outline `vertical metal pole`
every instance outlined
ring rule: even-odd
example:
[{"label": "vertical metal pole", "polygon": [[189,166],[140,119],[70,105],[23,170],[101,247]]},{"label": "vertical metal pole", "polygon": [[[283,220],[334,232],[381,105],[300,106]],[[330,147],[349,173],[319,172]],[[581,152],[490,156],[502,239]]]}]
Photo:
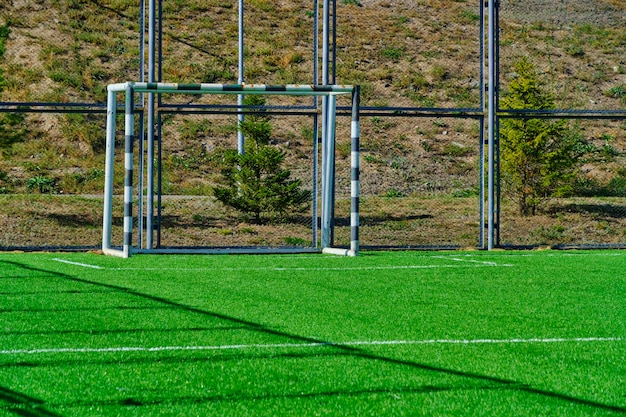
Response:
[{"label": "vertical metal pole", "polygon": [[494,249],[494,198],[495,194],[494,183],[494,164],[495,124],[495,90],[496,92],[495,67],[495,9],[494,4],[496,0],[488,0],[488,102],[488,202],[488,250]]},{"label": "vertical metal pole", "polygon": [[[319,118],[316,113],[313,119],[313,152],[312,205],[313,209],[312,216],[312,223],[313,231],[312,235],[313,245],[317,247],[319,238],[318,233],[318,210],[319,200],[318,195],[319,173]],[[313,85],[319,84],[319,0],[313,0],[313,15],[314,19],[313,36]],[[316,110],[319,110],[319,103],[320,101],[318,96],[313,96],[313,104]]]},{"label": "vertical metal pole", "polygon": [[[139,24],[140,28],[139,38],[140,50],[139,62],[140,74],[140,81],[145,81],[145,19],[145,0],[140,0],[140,20]],[[143,97],[143,93],[141,93],[140,97]]]},{"label": "vertical metal pole", "polygon": [[[143,235],[144,225],[143,218],[144,214],[143,210],[144,204],[143,194],[144,186],[145,154],[144,150],[145,138],[145,117],[143,111],[140,115],[138,134],[139,142],[139,148],[138,152],[139,156],[138,179],[138,200],[137,204],[138,208],[138,242],[137,244],[139,248],[143,247]],[[139,39],[139,49],[140,53],[139,60],[139,82],[145,82],[145,0],[140,0],[139,10],[140,8]],[[139,96],[140,107],[145,108],[144,95],[142,92]]]},{"label": "vertical metal pole", "polygon": [[327,129],[323,138],[323,146],[326,150],[326,154],[323,155],[322,168],[323,169],[322,178],[322,249],[330,247],[333,245],[331,231],[333,226],[332,211],[333,200],[332,197],[332,184],[334,181],[333,171],[335,152],[335,139],[334,112],[336,105],[336,98],[333,94],[328,97],[328,119],[326,122]]},{"label": "vertical metal pole", "polygon": [[[327,85],[329,81],[329,48],[330,44],[329,39],[329,24],[330,26],[329,17],[330,9],[329,0],[324,0],[322,26],[323,24],[322,47],[322,84]],[[328,98],[326,95],[322,98]]]},{"label": "vertical metal pole", "polygon": [[162,116],[160,112],[157,115],[157,136],[157,173],[157,203],[156,226],[156,246],[157,248],[161,246],[161,232],[162,216]]},{"label": "vertical metal pole", "polygon": [[[331,247],[334,239],[331,221],[333,204],[332,199],[332,181],[330,181],[324,176],[331,176],[334,169],[330,163],[331,159],[334,159],[334,148],[331,156],[331,151],[328,147],[330,142],[328,139],[332,134],[328,125],[329,119],[329,101],[332,99],[328,96],[323,96],[321,101],[322,105],[322,194],[322,204],[323,208],[322,213],[322,223],[324,223],[324,216],[326,215],[329,228],[326,230],[322,229],[322,247]],[[330,0],[324,0],[323,6],[322,29],[322,85],[329,85],[329,80],[330,15]],[[324,213],[324,207],[328,207],[328,212]]]},{"label": "vertical metal pole", "polygon": [[487,113],[485,98],[485,67],[486,63],[485,54],[485,4],[484,0],[478,0],[480,13],[480,26],[479,33],[480,39],[479,43],[480,55],[480,65],[479,69],[480,77],[480,107],[482,110],[482,115],[479,121],[479,213],[479,232],[478,247],[485,250],[485,184],[485,129],[485,116]]},{"label": "vertical metal pole", "polygon": [[352,95],[352,111],[351,134],[351,215],[350,219],[351,227],[351,232],[350,255],[357,256],[359,249],[359,216],[360,180],[360,116],[359,112],[360,102],[360,86],[355,86]]},{"label": "vertical metal pole", "polygon": [[332,0],[332,11],[333,15],[332,28],[332,74],[331,83],[334,84],[336,83],[336,46],[337,32],[336,28],[337,24],[337,0]]},{"label": "vertical metal pole", "polygon": [[[314,0],[313,5],[313,15],[314,19],[313,36],[313,84],[316,85],[319,83],[319,0]],[[318,102],[318,96],[314,96],[313,99],[316,106]]]},{"label": "vertical metal pole", "polygon": [[[145,19],[145,0],[140,0],[140,20],[139,24],[140,28],[139,38],[140,50],[139,62],[140,74],[140,81],[145,81]],[[141,93],[140,97],[143,97],[143,93]]]},{"label": "vertical metal pole", "polygon": [[[332,60],[329,56],[330,62],[330,66],[332,66],[332,75],[330,78],[330,84],[336,84],[336,42],[337,34],[336,30],[337,20],[337,4],[336,0],[332,0],[332,13],[333,17],[332,22],[332,46],[329,46],[332,52]],[[331,211],[330,215],[332,220],[330,234],[331,245],[335,245],[334,241],[335,231],[334,226],[335,212],[336,190],[335,178],[336,174],[335,155],[333,154],[332,174],[333,180],[330,185],[331,187],[330,195],[332,200],[331,207]],[[333,118],[333,129],[335,125],[335,110],[333,109],[332,116],[328,116]],[[333,141],[333,152],[335,146]],[[333,131],[333,137],[335,136],[335,132]]]},{"label": "vertical metal pole", "polygon": [[123,256],[127,258],[131,255],[132,239],[132,226],[133,222],[132,213],[133,191],[133,168],[134,116],[133,112],[134,108],[134,91],[132,85],[128,84],[126,88],[125,113],[125,152],[124,163],[125,169],[124,192],[124,218],[123,225],[124,229],[123,248]]},{"label": "vertical metal pole", "polygon": [[481,117],[479,121],[480,130],[479,137],[479,236],[478,247],[485,250],[485,212],[484,214],[485,206],[485,130],[485,118]]},{"label": "vertical metal pole", "polygon": [[485,45],[485,38],[486,34],[485,29],[485,7],[487,3],[483,0],[478,0],[480,5],[480,24],[479,33],[480,39],[479,44],[480,68],[479,66],[480,86],[480,106],[483,111],[483,116],[486,112],[485,93],[485,68],[486,64]]},{"label": "vertical metal pole", "polygon": [[144,180],[143,176],[145,167],[145,154],[144,143],[145,119],[144,114],[142,111],[139,115],[138,140],[138,160],[139,166],[137,170],[138,175],[137,194],[138,192],[137,208],[138,212],[137,219],[138,238],[137,245],[141,249],[143,246],[143,239],[144,223],[143,219],[144,213],[143,207],[144,201],[143,194],[144,184]]},{"label": "vertical metal pole", "polygon": [[499,105],[500,101],[499,94],[500,66],[500,52],[499,47],[500,43],[499,18],[499,0],[495,0],[494,11],[494,77],[495,81],[494,86],[494,112],[496,115],[494,122],[495,142],[494,146],[495,158],[495,183],[496,193],[494,211],[495,209],[494,224],[495,233],[494,246],[500,246],[500,238],[501,226],[500,218],[501,212],[500,208],[501,200],[501,173],[500,169],[501,165],[500,130],[500,123],[496,113],[499,109]]},{"label": "vertical metal pole", "polygon": [[[147,179],[146,238],[145,246],[148,250],[153,248],[153,232],[154,228],[153,224],[154,210],[154,150],[155,108],[154,93],[148,93],[147,126],[147,156],[148,160],[147,167]],[[148,53],[149,57],[148,62],[148,82],[154,82],[155,80],[155,0],[149,0],[149,20]]]},{"label": "vertical metal pole", "polygon": [[114,161],[115,130],[116,122],[116,92],[109,90],[107,96],[106,140],[105,161],[104,205],[103,214],[103,227],[102,250],[110,249],[111,245],[112,213],[113,180],[114,174],[114,169],[113,165]]},{"label": "vertical metal pole", "polygon": [[501,152],[499,139],[500,135],[500,122],[498,118],[496,118],[495,125],[495,134],[496,140],[494,154],[495,152],[495,183],[496,187],[494,225],[495,232],[494,244],[499,247],[500,243],[500,213],[501,191]]},{"label": "vertical metal pole", "polygon": [[[162,78],[162,47],[163,35],[162,37],[163,32],[162,28],[163,24],[163,0],[158,0],[158,25],[157,29],[158,33],[158,64],[157,81],[159,82],[163,81]],[[158,99],[159,99],[158,103],[161,104],[161,97],[159,94]]]},{"label": "vertical metal pole", "polygon": [[[244,81],[244,0],[239,0],[239,41],[238,52],[239,56],[238,71],[238,83],[243,85]],[[245,139],[242,131],[238,128],[238,154],[243,155],[245,147]],[[238,121],[240,125],[244,120],[244,115],[242,112],[242,108],[244,97],[242,94],[238,94],[237,99],[237,103],[239,107]]]},{"label": "vertical metal pole", "polygon": [[[321,145],[321,211],[320,215],[321,219],[321,248],[323,249],[331,246],[330,241],[329,208],[329,194],[328,182],[329,178],[328,171],[329,160],[328,141],[328,130],[326,127],[326,121],[323,112],[322,114]],[[325,102],[327,97],[322,97],[322,107],[325,107],[324,100]]]},{"label": "vertical metal pole", "polygon": [[[157,82],[162,82],[162,48],[163,32],[162,28],[163,16],[163,0],[159,0],[158,5],[157,48],[158,52],[157,63],[157,71],[156,78]],[[161,246],[162,202],[162,172],[161,159],[159,159],[158,179],[157,190],[157,198],[156,233],[156,246],[157,248]],[[160,146],[162,139],[162,117],[160,111],[156,118],[156,133]],[[159,94],[157,104],[160,106],[162,98]]]},{"label": "vertical metal pole", "polygon": [[[138,208],[138,239],[137,246],[142,249],[143,245],[144,219],[144,185],[145,163],[146,156],[145,153],[145,130],[146,128],[144,111],[140,115],[138,134],[139,146],[138,152],[139,156],[138,181],[138,200],[137,204]],[[139,78],[140,82],[145,82],[145,28],[145,0],[140,0],[140,43]],[[145,97],[143,92],[139,96],[140,105],[143,111],[145,108]]]},{"label": "vertical metal pole", "polygon": [[312,243],[315,248],[318,244],[318,187],[319,165],[319,159],[318,154],[319,150],[318,141],[318,116],[316,113],[313,117],[313,139],[312,137],[313,144],[312,151],[313,155],[312,168]]}]

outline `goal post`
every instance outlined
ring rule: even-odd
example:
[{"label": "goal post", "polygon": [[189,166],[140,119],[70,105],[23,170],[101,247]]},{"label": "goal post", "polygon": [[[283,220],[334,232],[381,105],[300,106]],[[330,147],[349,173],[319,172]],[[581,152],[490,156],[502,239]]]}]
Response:
[{"label": "goal post", "polygon": [[[126,258],[135,253],[228,253],[230,249],[167,249],[137,248],[133,247],[133,218],[134,130],[134,93],[170,94],[223,94],[313,96],[326,96],[332,104],[327,115],[329,124],[334,127],[327,130],[322,138],[323,145],[334,151],[322,151],[322,160],[321,247],[321,252],[353,256],[357,256],[359,249],[359,176],[360,120],[359,116],[360,98],[360,90],[358,86],[344,85],[312,85],[216,84],[201,83],[197,84],[134,82],[126,82],[108,85],[106,132],[106,147],[102,246],[103,253]],[[335,160],[334,149],[335,137],[336,95],[351,95],[351,187],[350,242],[349,249],[331,247],[332,210],[334,202],[334,180]],[[123,241],[121,248],[112,246],[114,156],[117,107],[117,94],[125,94],[124,107],[124,198]]]}]

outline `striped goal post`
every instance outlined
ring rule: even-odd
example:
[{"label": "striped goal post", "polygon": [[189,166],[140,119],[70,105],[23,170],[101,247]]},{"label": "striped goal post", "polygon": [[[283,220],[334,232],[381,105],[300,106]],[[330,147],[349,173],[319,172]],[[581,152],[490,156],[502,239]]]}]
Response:
[{"label": "striped goal post", "polygon": [[[323,154],[322,166],[326,167],[322,174],[322,220],[321,252],[351,256],[357,256],[359,249],[359,177],[360,120],[359,116],[360,98],[360,90],[358,86],[344,85],[311,85],[213,84],[203,83],[197,84],[132,82],[108,84],[106,134],[106,148],[102,248],[104,254],[128,258],[134,253],[215,253],[216,250],[132,248],[133,226],[133,210],[134,110],[134,93],[176,94],[221,94],[316,96],[328,96],[328,107],[329,127],[322,140],[334,149],[335,134],[336,96],[351,94],[352,98],[351,113],[351,182],[350,249],[329,247],[329,239],[333,197],[332,174],[335,165],[334,152]],[[111,245],[112,228],[114,159],[117,100],[117,93],[125,93],[125,115],[124,196],[123,244],[120,250]],[[218,252],[224,253],[227,249]]]}]

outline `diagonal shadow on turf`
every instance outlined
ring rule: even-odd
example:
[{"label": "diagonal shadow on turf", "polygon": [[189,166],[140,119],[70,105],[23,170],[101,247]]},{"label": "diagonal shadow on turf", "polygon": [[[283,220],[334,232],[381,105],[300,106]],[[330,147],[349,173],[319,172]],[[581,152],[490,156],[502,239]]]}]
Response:
[{"label": "diagonal shadow on turf", "polygon": [[13,330],[5,332],[0,331],[0,336],[5,335],[17,336],[34,335],[60,335],[83,334],[92,335],[125,334],[167,333],[186,332],[207,332],[216,331],[239,330],[244,330],[249,328],[246,326],[214,326],[212,327],[196,327],[178,328],[174,327],[170,328],[140,328],[118,329],[95,330],[89,329],[55,330],[43,331],[45,330],[19,331],[13,331]]},{"label": "diagonal shadow on turf", "polygon": [[[244,326],[249,329],[270,335],[281,337],[304,343],[328,344],[344,354],[348,354],[355,357],[423,370],[472,379],[487,383],[490,389],[498,388],[524,392],[560,400],[574,404],[582,405],[602,410],[617,412],[626,414],[626,408],[575,397],[560,393],[540,389],[508,379],[428,365],[411,361],[397,359],[371,353],[362,348],[331,343],[313,338],[288,333],[270,328],[261,324],[186,305],[163,298],[144,293],[125,287],[93,281],[57,272],[44,270],[15,262],[5,262],[17,267],[38,272],[45,272],[71,281],[125,293],[147,300],[160,303],[184,311],[209,317]],[[134,406],[142,402],[131,399]],[[322,393],[312,393],[311,396],[320,395],[329,395]],[[341,393],[345,395],[350,393]]]},{"label": "diagonal shadow on turf", "polygon": [[[4,410],[15,415],[25,417],[61,417],[60,415],[49,411],[44,408],[44,401],[30,397],[26,395],[9,389],[5,387],[0,386],[0,410]],[[3,403],[9,404],[6,407]]]},{"label": "diagonal shadow on turf", "polygon": [[188,397],[182,396],[174,399],[168,398],[156,398],[145,400],[139,400],[130,398],[114,401],[99,401],[92,403],[77,402],[68,404],[64,403],[59,405],[71,407],[92,406],[154,406],[185,403],[190,404],[221,402],[228,402],[235,403],[243,401],[255,402],[276,399],[299,399],[333,397],[341,396],[348,397],[368,396],[376,394],[420,394],[437,392],[464,391],[468,391],[476,389],[487,390],[497,390],[502,388],[497,386],[463,387],[457,387],[430,385],[425,385],[418,388],[410,388],[402,387],[386,388],[356,389],[349,391],[334,390],[309,393],[289,393],[254,395],[241,395],[237,394],[231,395],[224,395],[198,396]]},{"label": "diagonal shadow on turf", "polygon": [[[288,353],[279,353],[239,354],[235,355],[231,354],[193,357],[169,356],[159,356],[157,361],[161,364],[188,364],[213,363],[235,361],[240,361],[242,358],[246,360],[279,360],[291,358],[295,359],[316,358],[337,358],[343,356],[348,357],[354,354],[344,352],[308,353]],[[61,360],[43,359],[39,360],[24,361],[5,363],[0,363],[0,368],[12,368],[23,367],[27,368],[44,367],[64,367],[79,366],[85,363],[84,359],[73,359]],[[147,357],[139,357],[135,358],[124,358],[124,365],[145,365],[154,363],[156,359]],[[89,365],[118,366],[120,363],[119,359],[89,359]]]},{"label": "diagonal shadow on turf", "polygon": [[5,313],[19,313],[23,312],[36,313],[55,313],[76,312],[74,313],[85,312],[112,311],[116,310],[123,311],[161,310],[175,309],[174,307],[138,306],[106,306],[104,307],[85,307],[63,308],[45,308],[27,309],[23,308],[5,309],[0,308],[0,314]]},{"label": "diagonal shadow on turf", "polygon": [[106,290],[96,291],[98,290],[90,291],[85,291],[73,289],[68,290],[38,290],[30,291],[8,292],[0,292],[0,295],[9,296],[22,296],[54,294],[102,294],[111,293],[111,290]]}]

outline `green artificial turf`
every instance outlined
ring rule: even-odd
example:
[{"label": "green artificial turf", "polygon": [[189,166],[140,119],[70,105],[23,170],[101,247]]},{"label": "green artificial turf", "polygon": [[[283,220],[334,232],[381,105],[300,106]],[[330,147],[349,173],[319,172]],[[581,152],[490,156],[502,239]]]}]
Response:
[{"label": "green artificial turf", "polygon": [[573,416],[626,415],[626,251],[563,252],[366,252],[355,258],[314,255],[204,256],[143,255],[122,259],[93,254],[0,254],[0,416],[468,416]]}]

